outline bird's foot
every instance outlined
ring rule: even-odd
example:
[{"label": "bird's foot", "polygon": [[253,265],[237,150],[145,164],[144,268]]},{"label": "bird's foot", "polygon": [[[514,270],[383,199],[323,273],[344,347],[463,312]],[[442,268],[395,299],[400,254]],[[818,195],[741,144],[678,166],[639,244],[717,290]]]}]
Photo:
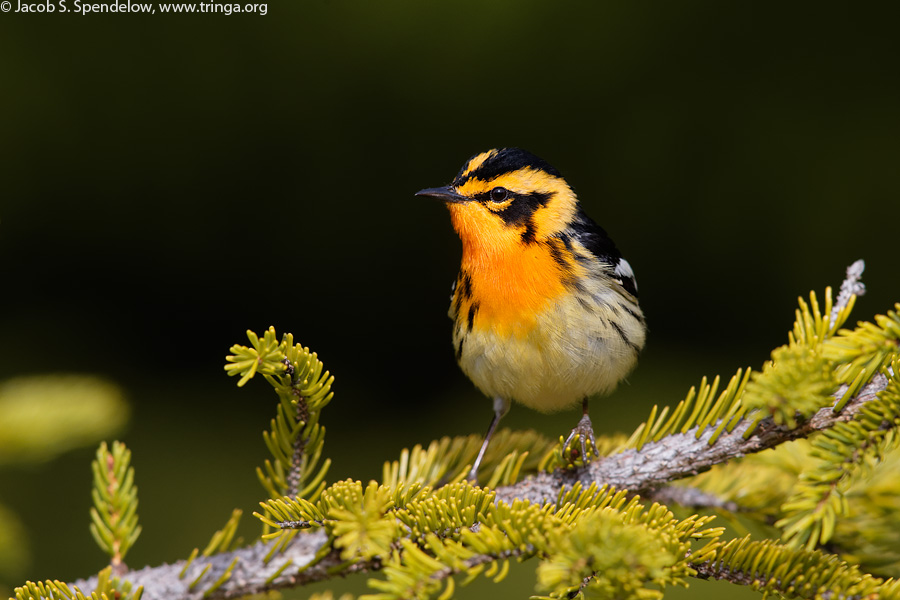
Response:
[{"label": "bird's foot", "polygon": [[573,461],[579,457],[578,453],[578,449],[574,447],[570,449],[570,446],[577,438],[580,442],[580,457],[585,467],[589,461],[588,450],[595,458],[599,455],[593,430],[592,423],[589,416],[586,413],[581,419],[565,441],[563,448],[564,455],[570,455]]}]

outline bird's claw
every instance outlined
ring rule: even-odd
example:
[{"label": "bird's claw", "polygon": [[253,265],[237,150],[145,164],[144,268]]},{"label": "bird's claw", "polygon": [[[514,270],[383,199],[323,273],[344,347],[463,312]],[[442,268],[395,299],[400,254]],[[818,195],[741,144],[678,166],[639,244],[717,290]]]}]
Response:
[{"label": "bird's claw", "polygon": [[588,455],[589,448],[594,457],[600,456],[596,443],[591,420],[586,413],[571,432],[563,445],[564,452],[569,447],[576,437],[580,440],[582,462],[585,466],[589,462]]}]

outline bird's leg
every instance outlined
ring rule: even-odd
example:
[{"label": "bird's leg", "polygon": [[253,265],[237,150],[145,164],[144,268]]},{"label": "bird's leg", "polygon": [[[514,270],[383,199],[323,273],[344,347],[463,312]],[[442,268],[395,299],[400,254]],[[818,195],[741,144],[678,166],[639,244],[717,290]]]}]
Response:
[{"label": "bird's leg", "polygon": [[588,461],[587,447],[590,446],[592,453],[595,457],[599,455],[593,430],[592,423],[589,416],[588,403],[588,399],[584,398],[582,403],[583,411],[583,416],[567,438],[563,447],[564,449],[569,447],[569,445],[576,437],[580,438],[582,461],[586,465]]},{"label": "bird's leg", "polygon": [[467,478],[471,483],[476,484],[478,471],[491,438],[500,419],[509,411],[510,403],[507,399],[496,397],[494,400],[494,415],[491,422],[479,452]]}]

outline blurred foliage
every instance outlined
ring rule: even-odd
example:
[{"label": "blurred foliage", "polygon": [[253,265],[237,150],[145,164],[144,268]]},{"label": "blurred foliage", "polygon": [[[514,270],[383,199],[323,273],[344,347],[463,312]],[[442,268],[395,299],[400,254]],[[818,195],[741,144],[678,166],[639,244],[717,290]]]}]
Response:
[{"label": "blurred foliage", "polygon": [[[7,581],[12,581],[20,577],[30,558],[30,551],[27,533],[24,526],[16,515],[0,504],[0,579]],[[0,583],[0,596],[9,592]]]},{"label": "blurred foliage", "polygon": [[0,383],[0,422],[4,423],[0,431],[0,466],[46,461],[71,449],[91,444],[104,437],[110,436],[121,430],[127,421],[130,411],[119,387],[105,380],[92,376],[54,375],[20,377]]},{"label": "blurred foliage", "polygon": [[[13,468],[48,461],[72,449],[94,443],[99,439],[120,431],[127,422],[130,410],[119,387],[108,381],[94,376],[51,374],[14,378],[0,384],[0,467],[8,471]],[[4,582],[17,580],[29,565],[31,557],[28,528],[8,509],[0,504],[0,594]],[[17,489],[7,486],[4,490],[0,500],[7,500]]]},{"label": "blurred foliage", "polygon": [[[719,511],[725,521],[738,532],[753,531],[757,536],[778,537],[774,522],[785,515],[785,504],[797,488],[798,480],[804,472],[813,473],[824,464],[814,456],[812,443],[806,440],[798,440],[765,452],[717,466],[709,471],[679,483],[711,493],[721,500],[734,502],[739,512]],[[847,512],[835,520],[832,538],[826,547],[867,571],[885,577],[900,578],[900,478],[896,477],[900,469],[900,447],[887,452],[867,476],[854,479],[851,485],[845,485],[841,498]],[[808,531],[812,523],[804,523]]]}]

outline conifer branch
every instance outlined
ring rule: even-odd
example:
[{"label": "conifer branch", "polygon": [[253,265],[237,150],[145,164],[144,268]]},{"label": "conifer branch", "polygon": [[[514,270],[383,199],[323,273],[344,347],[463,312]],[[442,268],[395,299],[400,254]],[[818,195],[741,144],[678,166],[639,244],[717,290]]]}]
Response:
[{"label": "conifer branch", "polygon": [[793,548],[770,540],[752,542],[748,536],[731,540],[716,547],[711,555],[695,561],[693,567],[698,578],[722,580],[749,587],[768,595],[774,593],[782,596],[813,599],[867,600],[877,598],[884,600],[897,600],[900,596],[900,581],[892,580],[884,581],[860,570],[858,566],[847,562],[832,554]]},{"label": "conifer branch", "polygon": [[[767,419],[762,420],[748,439],[743,438],[743,430],[751,424],[739,424],[732,432],[721,435],[714,445],[707,444],[711,429],[697,440],[691,432],[671,435],[657,442],[647,442],[640,451],[632,450],[598,460],[580,473],[559,471],[539,474],[496,490],[497,499],[509,502],[520,499],[542,504],[557,501],[561,490],[582,482],[585,488],[592,482],[608,483],[620,489],[643,492],[651,497],[656,493],[678,496],[677,487],[663,487],[670,481],[692,475],[724,461],[768,448],[832,426],[837,422],[849,420],[867,402],[886,386],[888,379],[879,375],[837,414],[825,407],[793,430]],[[197,557],[185,571],[185,561],[127,572],[121,576],[136,587],[143,586],[143,599],[201,600],[206,590],[231,568],[232,574],[208,598],[236,598],[244,595],[323,581],[335,577],[335,569],[347,563],[341,557],[341,549],[331,547],[331,540],[322,528],[298,533],[273,554],[273,543],[258,542],[247,547],[206,557]],[[377,557],[355,561],[349,569],[340,569],[342,574],[379,569],[383,566]],[[699,576],[725,578],[721,573],[701,564],[697,567]],[[97,583],[97,577],[73,583],[82,589],[92,589]],[[685,491],[690,505],[701,497]],[[726,578],[736,583],[744,583],[739,574]],[[195,587],[190,585],[202,572],[202,576]],[[713,502],[709,497],[701,502]]]},{"label": "conifer branch", "polygon": [[91,517],[90,532],[102,550],[109,554],[114,575],[118,575],[126,570],[124,558],[141,533],[137,515],[137,489],[134,483],[134,469],[130,464],[131,452],[119,441],[113,443],[111,450],[104,441],[97,450],[96,457],[92,464],[94,483],[92,494],[94,505],[90,512]]},{"label": "conifer branch", "polygon": [[[273,545],[260,542],[232,551],[194,559],[185,571],[186,560],[131,571],[121,577],[136,587],[143,586],[143,599],[190,600],[236,598],[246,595],[322,581],[334,577],[330,570],[342,562],[337,551],[331,552],[307,570],[299,570],[312,563],[327,542],[327,536],[320,530],[297,536],[272,559],[267,559]],[[96,588],[97,576],[71,584],[83,590]],[[231,576],[208,596],[204,593],[230,569]],[[291,567],[278,572],[288,562]],[[202,572],[202,576],[194,586],[192,584]],[[363,570],[363,566],[357,566],[356,570]]]},{"label": "conifer branch", "polygon": [[[673,481],[698,474],[720,463],[771,448],[795,439],[808,437],[812,434],[853,418],[861,408],[887,386],[888,379],[879,373],[838,414],[830,407],[824,407],[807,420],[799,420],[796,429],[777,424],[771,417],[761,420],[750,436],[745,439],[744,434],[754,423],[749,420],[742,421],[730,432],[722,433],[713,445],[708,443],[715,430],[709,427],[698,439],[695,435],[695,427],[685,433],[671,434],[657,441],[646,443],[640,450],[632,449],[594,461],[585,469],[578,471],[557,471],[537,474],[514,485],[497,489],[497,498],[509,502],[516,498],[544,504],[556,499],[561,489],[579,483],[586,487],[592,483],[609,485],[637,493],[650,492]],[[834,396],[841,397],[844,389],[843,385]]]},{"label": "conifer branch", "polygon": [[761,577],[757,577],[752,574],[741,571],[737,571],[720,564],[717,564],[713,561],[706,561],[706,562],[694,565],[694,567],[697,572],[697,578],[707,580],[712,579],[724,581],[740,585],[749,587],[756,583],[764,581]]},{"label": "conifer branch", "polygon": [[[265,438],[274,458],[259,475],[269,495],[257,516],[267,527],[263,541],[231,551],[237,512],[199,558],[196,550],[187,561],[129,572],[126,579],[149,599],[234,598],[317,582],[362,571],[381,571],[367,600],[453,596],[455,576],[504,578],[510,559],[538,558],[538,589],[554,599],[590,593],[611,597],[659,598],[664,587],[685,584],[687,577],[722,579],[768,593],[811,598],[900,597],[900,584],[879,580],[837,556],[767,540],[736,539],[722,542],[723,527],[708,527],[713,517],[676,518],[666,504],[739,512],[741,505],[727,487],[705,489],[700,480],[671,485],[717,465],[823,431],[813,441],[846,434],[848,421],[865,445],[847,443],[867,453],[835,453],[848,481],[857,476],[891,444],[900,417],[896,397],[886,404],[887,365],[899,366],[900,308],[852,331],[839,329],[864,287],[859,281],[863,263],[852,264],[833,310],[829,288],[822,311],[813,293],[808,306],[802,298],[789,344],[777,350],[760,373],[739,370],[719,395],[719,380],[705,381],[671,412],[657,408],[627,441],[610,441],[606,456],[581,469],[572,468],[551,441],[529,432],[500,433],[483,467],[489,486],[483,489],[462,481],[479,440],[470,438],[446,439],[402,453],[400,460],[385,464],[383,482],[341,481],[326,487],[320,461],[324,429],[317,423],[320,410],[330,399],[331,378],[316,357],[287,334],[279,344],[272,328],[260,339],[249,331],[252,347],[234,346],[226,370],[241,377],[240,386],[258,372],[279,392],[279,412]],[[531,470],[562,466],[518,481],[520,471]],[[103,587],[102,577],[75,584],[84,589]]]}]

